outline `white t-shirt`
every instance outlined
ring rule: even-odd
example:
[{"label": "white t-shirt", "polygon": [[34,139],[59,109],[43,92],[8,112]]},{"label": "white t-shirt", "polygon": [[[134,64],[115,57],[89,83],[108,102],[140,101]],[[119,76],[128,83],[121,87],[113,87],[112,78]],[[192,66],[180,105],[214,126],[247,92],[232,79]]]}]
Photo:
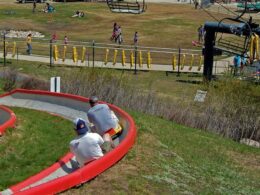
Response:
[{"label": "white t-shirt", "polygon": [[70,149],[72,153],[76,156],[76,159],[80,165],[81,168],[85,163],[86,163],[99,158],[103,156],[102,150],[100,146],[104,143],[104,141],[100,135],[96,133],[92,133],[88,132],[86,134],[78,136],[77,138],[73,139],[70,143]]},{"label": "white t-shirt", "polygon": [[106,104],[98,104],[91,108],[90,108],[88,112],[87,113],[88,118],[90,123],[94,123],[93,124],[95,127],[96,132],[102,136],[108,130],[112,128],[116,128],[118,123],[118,119],[115,115]]}]

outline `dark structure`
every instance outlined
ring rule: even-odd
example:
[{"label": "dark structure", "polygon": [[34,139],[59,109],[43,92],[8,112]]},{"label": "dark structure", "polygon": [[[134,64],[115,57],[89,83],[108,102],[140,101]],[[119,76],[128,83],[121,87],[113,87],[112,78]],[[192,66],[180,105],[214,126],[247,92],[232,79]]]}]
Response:
[{"label": "dark structure", "polygon": [[144,13],[147,7],[145,3],[145,0],[136,0],[132,1],[128,0],[106,0],[107,2],[107,4],[111,11],[117,13],[126,13],[135,14],[139,14]]},{"label": "dark structure", "polygon": [[[258,35],[260,35],[260,29],[258,24],[252,23],[252,17],[248,22],[244,22],[239,20],[233,19],[229,19],[233,21],[232,25],[230,24],[219,22],[206,22],[204,26],[206,31],[204,47],[204,66],[203,75],[205,80],[207,81],[211,81],[212,77],[212,73],[213,67],[214,56],[219,50],[235,54],[242,55],[241,56],[248,52],[248,48],[250,41],[251,37],[254,33]],[[221,46],[220,43],[217,47],[216,45],[216,34],[219,33],[223,33],[232,34],[235,36],[244,37],[244,44],[239,46],[231,42],[232,43],[228,43],[222,42]]]}]

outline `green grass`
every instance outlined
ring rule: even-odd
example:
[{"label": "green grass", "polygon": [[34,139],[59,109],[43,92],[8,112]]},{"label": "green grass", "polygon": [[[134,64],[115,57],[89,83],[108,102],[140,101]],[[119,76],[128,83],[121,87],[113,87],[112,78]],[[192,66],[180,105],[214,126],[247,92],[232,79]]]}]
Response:
[{"label": "green grass", "polygon": [[16,127],[7,130],[3,137],[0,138],[0,165],[1,169],[0,180],[0,191],[18,182],[22,181],[28,177],[35,174],[54,163],[58,159],[69,151],[68,145],[74,134],[71,122],[62,118],[43,112],[36,111],[22,108],[11,108],[15,113],[17,117]]},{"label": "green grass", "polygon": [[95,192],[98,186],[106,186],[98,190],[101,195],[108,190],[110,194],[260,194],[260,183],[258,182],[260,178],[260,168],[259,164],[260,156],[260,150],[239,144],[228,139],[224,139],[216,135],[190,128],[152,116],[141,114],[137,112],[130,112],[134,119],[138,130],[138,136],[135,145],[123,160],[91,182],[76,190],[74,188],[63,194],[78,194],[91,193]]},{"label": "green grass", "polygon": [[[111,13],[106,3],[89,3],[82,2],[78,3],[53,3],[53,4],[57,11],[52,14],[48,14],[39,12],[45,5],[37,4],[37,12],[33,15],[31,4],[22,5],[20,4],[1,4],[0,11],[0,24],[2,29],[31,30],[39,31],[45,34],[46,38],[50,38],[50,35],[57,31],[58,39],[62,39],[66,33],[70,40],[92,41],[110,43],[109,39],[111,35],[113,23],[116,22],[121,25],[124,39],[124,44],[133,44],[133,36],[135,31],[139,31],[139,44],[144,46],[165,47],[175,48],[180,46],[183,48],[192,48],[191,41],[197,38],[197,29],[200,24],[210,19],[206,13],[196,10],[190,5],[164,4],[148,4],[148,10],[143,14],[138,15],[118,14]],[[72,18],[72,16],[77,9],[85,12],[85,18]],[[15,12],[13,14],[6,14],[7,10]],[[225,15],[220,14],[215,17],[221,17]]]}]

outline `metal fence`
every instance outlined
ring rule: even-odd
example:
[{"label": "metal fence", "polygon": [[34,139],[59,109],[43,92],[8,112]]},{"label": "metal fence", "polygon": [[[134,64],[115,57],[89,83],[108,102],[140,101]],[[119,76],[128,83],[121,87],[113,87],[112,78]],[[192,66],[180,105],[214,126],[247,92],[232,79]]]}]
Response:
[{"label": "metal fence", "polygon": [[[163,48],[155,47],[145,47],[136,45],[124,45],[101,43],[97,43],[94,41],[87,42],[71,41],[67,44],[64,44],[63,40],[59,40],[51,41],[47,39],[41,39],[33,38],[32,45],[32,55],[28,55],[26,51],[27,49],[26,40],[19,38],[9,38],[2,36],[0,42],[0,58],[3,58],[3,64],[6,65],[6,59],[10,59],[34,61],[49,63],[50,66],[54,66],[60,64],[64,65],[77,66],[100,67],[123,69],[129,69],[135,71],[135,73],[139,70],[150,70],[181,73],[181,72],[202,73],[203,63],[202,49]],[[223,68],[227,70],[230,64],[222,61],[222,62],[215,63],[214,72],[216,74],[223,72]]]},{"label": "metal fence", "polygon": [[[145,67],[148,69],[156,65],[156,69],[163,72],[168,66],[172,67],[168,70],[173,70],[179,65],[181,68],[186,66],[193,67],[199,67],[202,63],[201,50],[183,49],[179,48],[175,49],[169,48],[147,47],[128,45],[124,45],[101,43],[96,43],[95,41],[87,42],[71,41],[67,44],[64,44],[62,40],[51,41],[46,39],[36,39],[34,38],[32,42],[32,53],[31,58],[36,57],[48,57],[51,66],[57,64],[66,64],[70,63],[70,65],[95,66],[105,65],[108,66],[110,65],[118,67],[121,63],[122,68],[130,68],[141,69]],[[3,56],[21,59],[21,56],[27,55],[26,50],[27,50],[26,41],[19,39],[2,37],[0,43],[0,52],[5,53]]]}]

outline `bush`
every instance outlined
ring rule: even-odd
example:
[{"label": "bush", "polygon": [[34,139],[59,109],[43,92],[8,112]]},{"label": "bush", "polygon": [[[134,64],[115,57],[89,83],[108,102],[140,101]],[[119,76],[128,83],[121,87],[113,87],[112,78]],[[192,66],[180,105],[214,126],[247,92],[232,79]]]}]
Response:
[{"label": "bush", "polygon": [[35,89],[42,90],[46,90],[50,89],[47,87],[49,87],[48,83],[42,80],[36,79],[38,78],[31,77],[27,77],[22,80],[20,84],[20,88],[32,90]]},{"label": "bush", "polygon": [[6,69],[3,73],[4,84],[3,89],[5,91],[9,91],[13,90],[16,86],[17,76],[18,74],[16,70],[10,69]]}]

